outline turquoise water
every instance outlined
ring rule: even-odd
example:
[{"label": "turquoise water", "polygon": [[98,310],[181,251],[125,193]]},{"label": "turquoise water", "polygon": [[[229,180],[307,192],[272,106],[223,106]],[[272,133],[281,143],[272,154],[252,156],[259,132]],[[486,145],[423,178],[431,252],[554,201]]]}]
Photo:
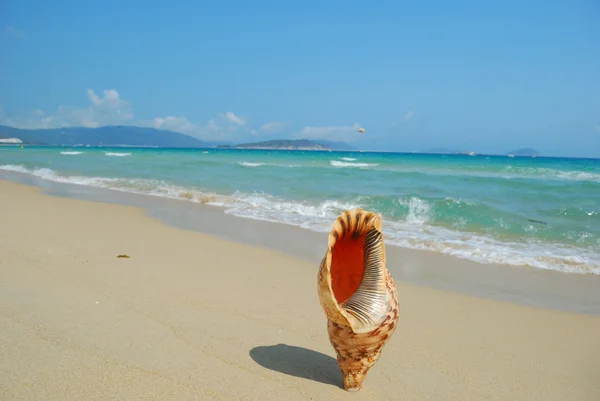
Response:
[{"label": "turquoise water", "polygon": [[109,148],[0,147],[0,169],[34,175],[49,180],[174,198],[219,206],[227,213],[243,217],[286,223],[317,231],[327,231],[337,215],[345,209],[360,207],[383,214],[385,238],[388,244],[445,253],[477,261],[529,266],[571,272],[600,274],[600,159],[535,158],[494,156],[438,155],[382,153],[193,149]]}]

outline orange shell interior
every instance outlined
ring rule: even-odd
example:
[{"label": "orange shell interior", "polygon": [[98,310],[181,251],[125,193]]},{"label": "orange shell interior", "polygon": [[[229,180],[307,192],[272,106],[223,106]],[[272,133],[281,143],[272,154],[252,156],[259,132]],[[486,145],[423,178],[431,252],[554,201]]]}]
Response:
[{"label": "orange shell interior", "polygon": [[352,235],[347,235],[344,238],[337,240],[332,250],[332,257],[330,269],[333,293],[337,302],[341,304],[350,298],[358,288],[362,280],[365,266],[364,263],[364,252],[363,248],[365,237],[365,234],[353,239]]}]

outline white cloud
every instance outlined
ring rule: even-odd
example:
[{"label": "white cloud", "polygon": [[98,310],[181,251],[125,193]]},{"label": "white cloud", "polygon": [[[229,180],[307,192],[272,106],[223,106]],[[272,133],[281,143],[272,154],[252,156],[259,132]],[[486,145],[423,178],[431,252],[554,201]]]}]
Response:
[{"label": "white cloud", "polygon": [[22,30],[18,29],[11,25],[6,25],[5,28],[5,32],[10,35],[13,36],[20,38],[24,38],[25,36],[25,32]]},{"label": "white cloud", "polygon": [[169,116],[164,118],[160,117],[155,118],[152,122],[151,126],[154,128],[173,131],[178,132],[184,132],[193,130],[197,127],[184,117],[179,117]]},{"label": "white cloud", "polygon": [[97,94],[94,90],[88,89],[86,93],[90,106],[81,108],[63,105],[59,106],[56,112],[51,114],[40,110],[35,110],[22,115],[8,116],[0,108],[0,124],[21,128],[56,128],[72,126],[78,126],[95,127],[107,125],[132,125],[145,126],[187,134],[204,140],[234,140],[244,134],[253,133],[248,128],[244,128],[246,120],[232,112],[221,113],[217,117],[204,124],[195,124],[183,116],[175,116],[157,117],[151,120],[135,120],[131,104],[127,101],[122,99],[117,91],[113,89],[103,90],[101,94]]},{"label": "white cloud", "polygon": [[68,126],[77,126],[96,127],[104,125],[120,125],[132,122],[134,117],[130,103],[120,98],[119,93],[115,90],[104,90],[101,97],[96,94],[93,90],[89,89],[86,93],[91,104],[86,108],[79,108],[71,106],[60,105],[55,114],[49,114],[39,109],[25,114],[5,118],[4,124],[22,128],[58,128]]},{"label": "white cloud", "polygon": [[230,122],[231,122],[240,126],[244,126],[246,123],[246,121],[242,118],[238,116],[237,116],[232,112],[227,112],[225,113],[224,114],[224,118]]},{"label": "white cloud", "polygon": [[260,127],[260,131],[271,132],[277,132],[281,131],[284,127],[284,123],[272,121],[274,122],[268,122],[264,124]]},{"label": "white cloud", "polygon": [[408,111],[404,113],[403,117],[403,121],[406,122],[410,120],[414,117],[414,112],[412,111]]},{"label": "white cloud", "polygon": [[357,122],[351,126],[308,126],[293,134],[294,137],[305,139],[320,139],[345,141],[349,142],[358,140],[361,134],[357,133],[360,126]]},{"label": "white cloud", "polygon": [[[191,122],[185,117],[182,116],[178,117],[174,116],[158,117],[150,121],[141,121],[134,123],[136,124],[183,133],[203,140],[227,140],[229,141],[238,139],[244,133],[249,133],[254,135],[253,131],[242,127],[246,125],[246,120],[232,112],[226,112],[218,115],[216,119],[210,119],[206,124],[195,124]],[[239,132],[242,128],[242,133]]]},{"label": "white cloud", "polygon": [[[205,124],[195,124],[191,122],[185,117],[182,116],[178,117],[174,116],[158,117],[150,121],[139,121],[135,123],[136,125],[149,126],[154,128],[168,130],[183,133],[204,140],[234,140],[240,136],[240,122],[235,119],[228,118],[226,112],[218,115],[219,119],[211,119]],[[254,135],[252,130],[244,129],[244,132],[248,132]]]}]

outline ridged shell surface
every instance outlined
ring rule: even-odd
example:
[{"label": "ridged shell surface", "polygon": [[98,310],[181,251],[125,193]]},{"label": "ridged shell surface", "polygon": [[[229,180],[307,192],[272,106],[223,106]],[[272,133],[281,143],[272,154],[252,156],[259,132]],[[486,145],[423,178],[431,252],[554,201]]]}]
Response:
[{"label": "ridged shell surface", "polygon": [[[376,364],[384,347],[394,332],[398,321],[399,311],[398,299],[394,281],[386,267],[385,247],[381,230],[381,217],[377,214],[357,209],[350,211],[346,211],[337,218],[330,232],[327,252],[321,263],[318,280],[319,298],[328,321],[327,327],[330,341],[337,355],[338,364],[344,377],[344,388],[348,391],[356,391],[361,388],[368,371]],[[344,274],[353,275],[351,264],[361,265],[362,276],[357,287],[346,299],[339,300],[340,294],[334,294],[334,275],[338,281],[345,281]],[[338,253],[346,251],[348,247],[335,248],[342,241],[357,241],[355,247],[362,247],[360,252],[355,251],[349,259]],[[334,266],[336,271],[332,273],[332,264],[334,256],[345,261]]]}]

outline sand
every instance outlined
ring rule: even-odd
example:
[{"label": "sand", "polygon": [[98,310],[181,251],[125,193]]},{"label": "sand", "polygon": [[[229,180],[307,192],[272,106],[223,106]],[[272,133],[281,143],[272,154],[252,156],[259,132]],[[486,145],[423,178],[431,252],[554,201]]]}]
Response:
[{"label": "sand", "polygon": [[[201,233],[166,226],[139,208],[49,196],[32,187],[0,180],[0,400],[40,399],[73,400],[149,399],[290,400],[303,399],[326,400],[600,400],[600,317],[520,305],[413,285],[397,280],[401,311],[399,326],[359,393],[346,393],[341,387],[341,377],[326,333],[326,322],[316,294],[317,265],[274,250],[232,242]],[[389,264],[400,262],[389,257]],[[116,258],[125,253],[131,258]]]}]

